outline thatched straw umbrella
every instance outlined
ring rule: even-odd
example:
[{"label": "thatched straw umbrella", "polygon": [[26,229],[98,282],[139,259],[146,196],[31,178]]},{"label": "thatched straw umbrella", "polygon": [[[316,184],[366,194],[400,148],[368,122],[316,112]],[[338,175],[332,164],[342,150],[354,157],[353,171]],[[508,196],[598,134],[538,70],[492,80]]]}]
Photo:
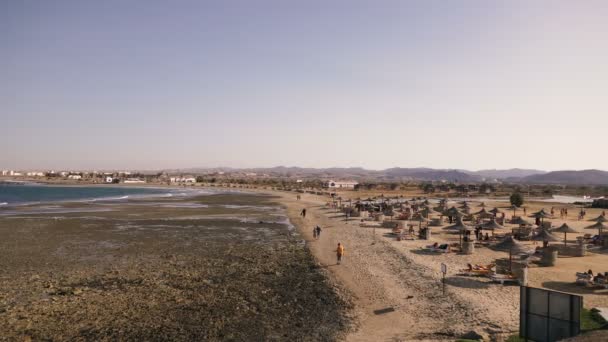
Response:
[{"label": "thatched straw umbrella", "polygon": [[479,207],[484,208],[486,207],[485,202],[481,202],[479,206]]},{"label": "thatched straw umbrella", "polygon": [[480,227],[485,230],[490,230],[494,231],[496,229],[503,229],[505,228],[501,225],[497,223],[495,219],[491,219],[490,221],[485,224],[484,224]]},{"label": "thatched straw umbrella", "polygon": [[462,215],[462,214],[458,209],[453,206],[445,211],[445,215],[448,216],[455,216]]},{"label": "thatched straw umbrella", "polygon": [[543,207],[540,211],[532,213],[532,215],[542,214],[549,215],[550,215],[549,213],[544,210],[544,209]]},{"label": "thatched straw umbrella", "polygon": [[427,219],[420,215],[419,216],[419,217],[415,219],[413,219],[413,221],[418,222],[419,222],[419,227],[421,230],[422,226],[422,223],[428,221]]},{"label": "thatched straw umbrella", "polygon": [[567,245],[567,233],[578,233],[578,231],[572,228],[565,223],[563,225],[559,227],[552,230],[551,232],[556,233],[564,233],[564,244]]},{"label": "thatched straw umbrella", "polygon": [[511,224],[516,224],[522,226],[528,226],[533,224],[527,220],[523,219],[525,218],[518,217],[517,219],[513,220],[511,220]]},{"label": "thatched straw umbrella", "polygon": [[478,215],[483,214],[488,212],[484,209],[486,208],[482,208],[482,209],[472,214],[474,215]]},{"label": "thatched straw umbrella", "polygon": [[516,240],[511,236],[507,236],[504,240],[493,246],[495,249],[509,252],[509,269],[512,270],[512,254],[518,254],[527,253],[530,249],[522,244]]},{"label": "thatched straw umbrella", "polygon": [[497,208],[496,207],[491,210],[489,212],[495,215],[499,214],[497,213],[502,213],[502,211],[501,211]]},{"label": "thatched straw umbrella", "polygon": [[429,207],[424,207],[422,211],[421,212],[426,218],[430,218],[430,216],[433,212],[433,209]]},{"label": "thatched straw umbrella", "polygon": [[434,211],[442,214],[445,212],[445,207],[441,206],[438,206],[433,208]]},{"label": "thatched straw umbrella", "polygon": [[529,216],[529,217],[533,217],[538,219],[539,217],[541,220],[542,224],[544,224],[544,219],[547,218],[552,218],[552,216],[544,211],[545,210],[541,210],[541,211],[535,213]]},{"label": "thatched straw umbrella", "polygon": [[461,231],[467,230],[471,228],[462,221],[462,218],[458,217],[455,224],[444,228],[443,229],[447,230],[458,231],[463,232]]},{"label": "thatched straw umbrella", "polygon": [[596,222],[596,223],[590,226],[585,227],[585,229],[598,229],[598,235],[602,236],[601,235],[603,230],[608,228],[608,226],[607,226],[601,222]]},{"label": "thatched straw umbrella", "polygon": [[602,215],[601,215],[596,218],[588,220],[591,222],[599,222],[601,223],[608,222],[608,218],[607,220],[606,217]]},{"label": "thatched straw umbrella", "polygon": [[556,237],[550,233],[547,229],[541,228],[540,232],[532,237],[531,240],[536,241],[542,241],[543,243],[543,247],[547,247],[549,242],[552,242],[559,241],[559,238]]},{"label": "thatched straw umbrella", "polygon": [[458,217],[456,223],[456,224],[446,227],[443,229],[448,230],[457,231],[459,234],[460,243],[462,246],[462,237],[465,232],[471,228],[463,222],[461,217]]},{"label": "thatched straw umbrella", "polygon": [[478,217],[483,219],[485,218],[489,218],[493,219],[495,216],[491,213],[484,210],[486,209],[482,209],[482,210],[478,212],[473,214],[474,215],[478,216]]}]

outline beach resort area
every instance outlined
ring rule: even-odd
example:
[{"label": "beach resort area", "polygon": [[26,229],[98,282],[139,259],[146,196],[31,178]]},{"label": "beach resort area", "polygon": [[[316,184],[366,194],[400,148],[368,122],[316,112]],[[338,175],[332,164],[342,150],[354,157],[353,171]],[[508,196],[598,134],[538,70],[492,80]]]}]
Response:
[{"label": "beach resort area", "polygon": [[[566,292],[582,296],[585,310],[608,307],[608,258],[607,237],[602,234],[607,226],[605,210],[584,208],[573,204],[530,201],[518,207],[511,205],[508,199],[471,198],[449,199],[425,197],[421,194],[372,195],[363,199],[357,191],[337,191],[333,196],[306,194],[287,200],[292,211],[292,220],[298,224],[319,262],[330,269],[332,274],[353,291],[361,327],[346,340],[455,340],[461,338],[492,340],[518,340],[520,321],[520,285]],[[340,265],[336,265],[335,247],[339,242],[345,247],[345,255]],[[320,238],[314,238],[312,228],[318,225],[323,228]],[[591,335],[590,340],[606,340],[605,335]],[[296,216],[302,208],[307,208],[306,217]]]},{"label": "beach resort area", "polygon": [[[487,341],[520,341],[520,287],[525,286],[581,296],[583,306],[580,341],[603,340],[604,312],[595,310],[608,307],[608,256],[605,209],[541,198],[521,200],[502,196],[431,196],[418,187],[394,191],[374,190],[356,191],[351,188],[275,188],[244,184],[148,187],[6,183],[2,194],[46,196],[44,201],[0,207],[1,258],[0,293],[0,340],[179,340],[430,341],[480,340]],[[78,199],[74,196],[103,196],[98,198]],[[49,201],[60,196],[70,199]]]}]

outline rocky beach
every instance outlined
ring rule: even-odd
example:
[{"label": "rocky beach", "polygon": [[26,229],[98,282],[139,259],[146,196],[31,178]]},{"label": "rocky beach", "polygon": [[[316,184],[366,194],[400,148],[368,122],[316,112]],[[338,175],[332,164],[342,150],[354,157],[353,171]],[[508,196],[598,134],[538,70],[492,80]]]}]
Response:
[{"label": "rocky beach", "polygon": [[286,218],[275,197],[260,194],[218,193],[211,195],[140,199],[98,203],[62,203],[29,205],[0,211],[0,270],[0,340],[331,340],[339,339],[352,327],[351,300],[327,275],[327,271],[315,262],[309,250]]}]

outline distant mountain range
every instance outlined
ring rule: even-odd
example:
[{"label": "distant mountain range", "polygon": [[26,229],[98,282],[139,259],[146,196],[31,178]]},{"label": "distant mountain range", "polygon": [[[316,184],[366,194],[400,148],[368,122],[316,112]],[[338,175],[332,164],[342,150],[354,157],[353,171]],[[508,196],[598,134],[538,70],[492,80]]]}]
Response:
[{"label": "distant mountain range", "polygon": [[513,178],[507,180],[510,181],[531,184],[557,184],[580,185],[608,185],[608,172],[600,170],[583,170],[579,171],[557,171],[541,174],[533,175],[521,178]]},{"label": "distant mountain range", "polygon": [[498,170],[494,169],[490,170],[482,170],[474,172],[476,174],[489,179],[500,179],[517,178],[521,178],[536,175],[540,175],[547,174],[547,171],[538,170],[530,169],[523,169],[513,168],[515,169]]},{"label": "distant mountain range", "polygon": [[474,171],[450,169],[414,168],[402,168],[396,167],[383,170],[370,170],[358,167],[346,168],[307,168],[278,166],[280,167],[239,169],[233,168],[211,168],[207,169],[199,168],[176,170],[165,170],[172,172],[203,173],[215,172],[238,173],[254,173],[258,175],[265,174],[276,177],[302,178],[343,179],[396,182],[401,181],[442,181],[466,183],[475,182],[488,182],[499,181],[512,183],[535,184],[593,185],[608,185],[608,172],[600,170],[560,171],[549,172],[540,170],[528,169],[484,170]]}]

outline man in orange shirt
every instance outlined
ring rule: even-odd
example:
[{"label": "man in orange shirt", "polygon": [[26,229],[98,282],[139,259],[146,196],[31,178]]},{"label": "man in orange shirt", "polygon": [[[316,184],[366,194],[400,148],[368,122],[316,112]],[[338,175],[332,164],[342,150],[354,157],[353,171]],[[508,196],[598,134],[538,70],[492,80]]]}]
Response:
[{"label": "man in orange shirt", "polygon": [[341,262],[342,257],[344,254],[344,246],[339,243],[338,242],[337,251],[336,249],[337,257],[337,264],[340,264]]}]

